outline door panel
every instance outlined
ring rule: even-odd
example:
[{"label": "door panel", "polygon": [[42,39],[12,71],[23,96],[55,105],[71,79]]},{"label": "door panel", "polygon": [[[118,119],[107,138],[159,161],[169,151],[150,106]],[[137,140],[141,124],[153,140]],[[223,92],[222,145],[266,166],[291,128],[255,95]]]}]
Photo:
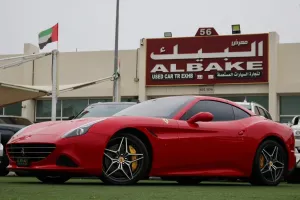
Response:
[{"label": "door panel", "polygon": [[[240,164],[243,159],[243,153],[248,150],[243,148],[244,142],[244,135],[243,131],[245,127],[242,121],[247,118],[247,114],[243,114],[235,115],[238,111],[226,102],[224,102],[213,100],[200,100],[188,111],[184,114],[179,122],[179,137],[182,161],[183,160],[182,169],[195,171],[192,173],[200,173],[199,175],[220,174],[225,176],[240,175],[242,174]],[[214,116],[212,122],[199,122],[194,124],[190,124],[186,121],[199,112],[210,112]]]},{"label": "door panel", "polygon": [[239,167],[237,163],[242,161],[243,157],[243,152],[242,150],[244,141],[242,132],[244,127],[243,124],[238,121],[222,122],[200,122],[196,124],[190,124],[185,121],[179,121],[179,138],[181,151],[180,156],[182,159],[183,163],[182,167],[186,168],[186,170],[191,170],[201,172],[208,170],[235,170],[239,171]]}]

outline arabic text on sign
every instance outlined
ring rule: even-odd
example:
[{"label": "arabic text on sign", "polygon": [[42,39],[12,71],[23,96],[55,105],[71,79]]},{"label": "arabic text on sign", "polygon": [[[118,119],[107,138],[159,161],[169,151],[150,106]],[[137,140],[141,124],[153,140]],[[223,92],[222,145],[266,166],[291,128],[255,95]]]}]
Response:
[{"label": "arabic text on sign", "polygon": [[[162,54],[158,55],[153,52],[151,53],[150,57],[154,60],[166,60],[187,59],[193,59],[198,60],[196,59],[213,58],[236,58],[240,57],[245,58],[250,57],[263,56],[263,41],[258,42],[258,54],[257,56],[256,49],[256,42],[252,42],[251,45],[251,49],[250,51],[240,52],[229,52],[229,47],[225,49],[224,48],[224,52],[212,53],[203,53],[203,52],[202,48],[198,50],[198,52],[193,54],[187,53],[179,54],[178,51],[178,44],[176,44],[173,48],[173,54]],[[163,47],[162,47],[160,52],[165,52],[163,51],[162,51]],[[243,44],[245,43],[244,41]]]},{"label": "arabic text on sign", "polygon": [[236,46],[247,45],[248,43],[248,41],[241,41],[235,40],[237,41],[233,41],[231,46]]},{"label": "arabic text on sign", "polygon": [[255,78],[260,77],[262,76],[262,72],[260,71],[247,71],[245,72],[217,72],[216,74],[216,78]]}]

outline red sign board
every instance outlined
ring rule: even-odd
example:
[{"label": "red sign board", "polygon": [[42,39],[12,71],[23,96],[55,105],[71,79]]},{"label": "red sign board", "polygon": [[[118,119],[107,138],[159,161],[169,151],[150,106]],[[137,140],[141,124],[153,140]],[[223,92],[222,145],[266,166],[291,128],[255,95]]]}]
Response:
[{"label": "red sign board", "polygon": [[174,38],[168,38],[146,39],[146,86],[171,85],[195,85],[218,84],[232,84],[255,83],[268,83],[268,44],[268,34],[255,34],[253,35],[236,35],[220,36],[198,37]]}]

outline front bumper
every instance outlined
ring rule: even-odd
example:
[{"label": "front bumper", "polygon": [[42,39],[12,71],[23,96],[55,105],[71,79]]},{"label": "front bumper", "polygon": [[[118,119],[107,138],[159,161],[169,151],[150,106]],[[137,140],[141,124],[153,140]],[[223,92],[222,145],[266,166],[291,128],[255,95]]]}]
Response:
[{"label": "front bumper", "polygon": [[4,155],[4,147],[1,143],[1,139],[0,142],[0,166],[2,164]]},{"label": "front bumper", "polygon": [[300,139],[295,139],[295,146],[296,148],[300,148]]},{"label": "front bumper", "polygon": [[295,139],[295,149],[296,163],[296,168],[300,168],[300,139]]},{"label": "front bumper", "polygon": [[99,137],[93,137],[89,134],[88,138],[86,134],[81,136],[56,140],[50,140],[51,137],[39,138],[38,139],[33,136],[25,141],[20,141],[16,144],[26,144],[41,143],[41,141],[48,141],[44,144],[55,144],[55,150],[46,157],[39,161],[32,161],[28,167],[19,167],[13,159],[9,152],[9,144],[6,148],[7,152],[8,152],[9,162],[8,170],[17,172],[18,171],[24,171],[35,174],[41,173],[45,174],[64,174],[66,173],[74,175],[90,175],[97,176],[101,174],[102,170],[102,164],[103,154],[105,146],[103,138]]},{"label": "front bumper", "polygon": [[296,163],[296,168],[300,168],[300,153],[296,147],[295,151]]}]

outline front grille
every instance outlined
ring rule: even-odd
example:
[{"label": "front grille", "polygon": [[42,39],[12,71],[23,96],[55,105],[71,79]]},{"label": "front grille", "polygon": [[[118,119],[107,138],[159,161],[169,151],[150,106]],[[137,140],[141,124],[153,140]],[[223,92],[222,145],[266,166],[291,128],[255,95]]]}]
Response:
[{"label": "front grille", "polygon": [[11,144],[7,145],[7,151],[9,158],[15,161],[19,158],[25,158],[29,160],[31,162],[37,162],[42,160],[48,156],[54,151],[55,147],[55,145],[53,144],[42,144],[40,143],[36,144],[30,143],[32,144]]}]

